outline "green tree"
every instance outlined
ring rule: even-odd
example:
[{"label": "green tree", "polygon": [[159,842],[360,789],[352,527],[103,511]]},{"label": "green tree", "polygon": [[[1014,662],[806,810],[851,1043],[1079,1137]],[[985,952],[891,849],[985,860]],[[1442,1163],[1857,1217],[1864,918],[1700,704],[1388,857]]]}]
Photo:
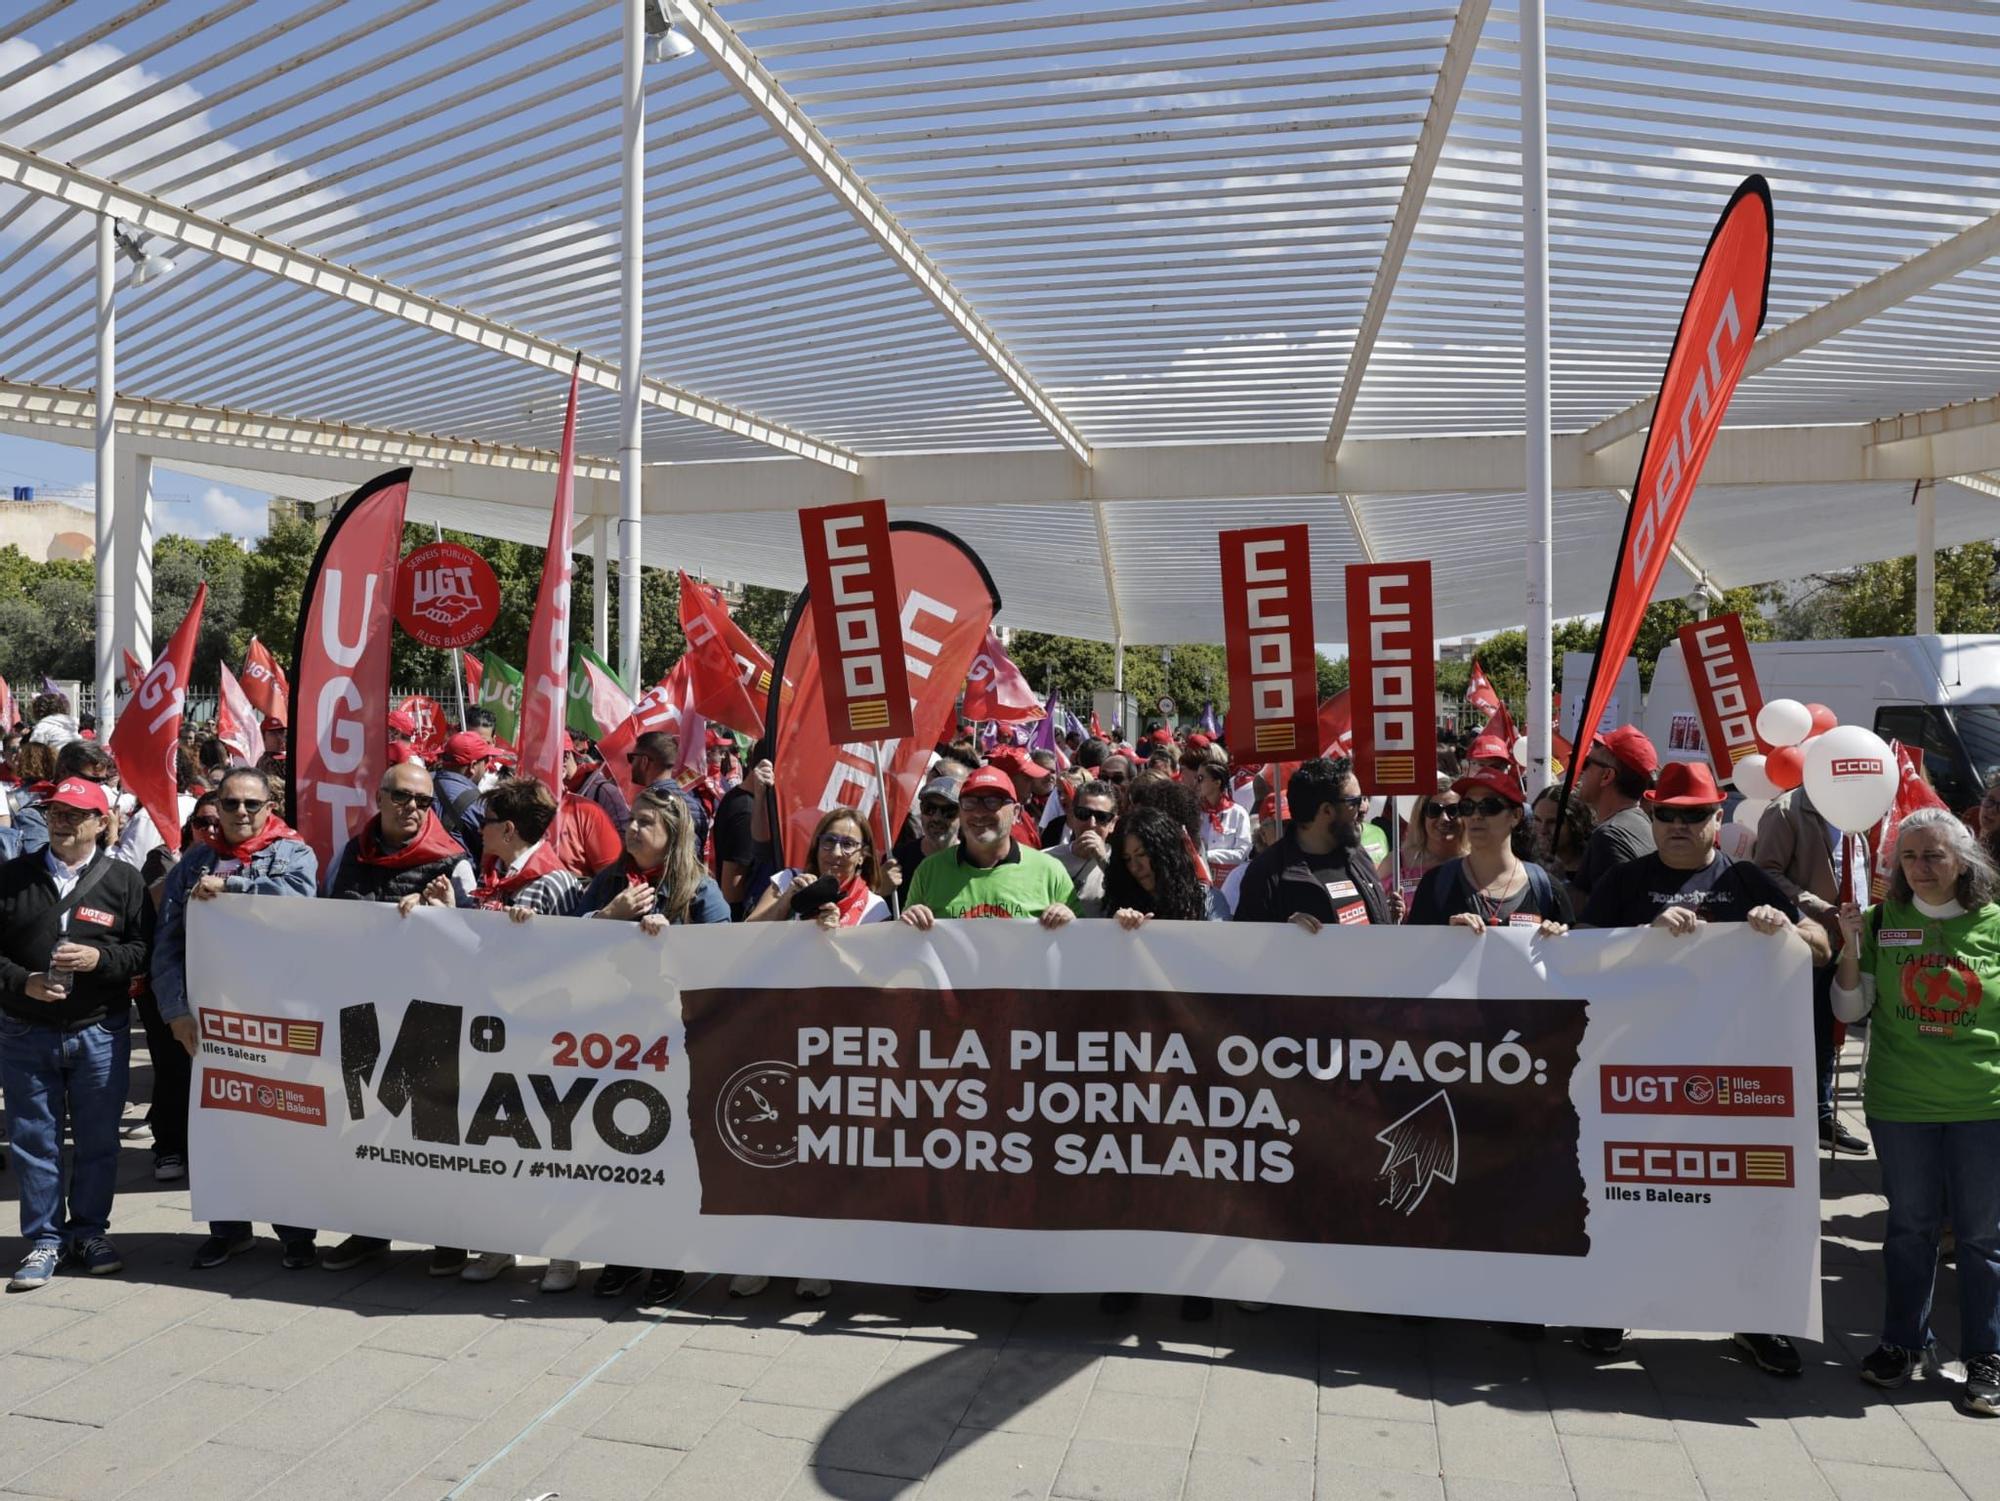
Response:
[{"label": "green tree", "polygon": [[733,620],[746,634],[769,654],[775,656],[797,596],[793,592],[761,586],[751,585],[744,588],[742,600],[732,612]]},{"label": "green tree", "polygon": [[[1779,608],[1776,619],[1783,639],[1859,638],[1913,634],[1916,621],[1915,558],[1907,556],[1814,576]],[[2000,595],[1996,595],[1996,551],[1992,543],[1981,542],[1940,549],[1936,555],[1936,615],[1939,632],[1977,634],[2000,632]]]}]

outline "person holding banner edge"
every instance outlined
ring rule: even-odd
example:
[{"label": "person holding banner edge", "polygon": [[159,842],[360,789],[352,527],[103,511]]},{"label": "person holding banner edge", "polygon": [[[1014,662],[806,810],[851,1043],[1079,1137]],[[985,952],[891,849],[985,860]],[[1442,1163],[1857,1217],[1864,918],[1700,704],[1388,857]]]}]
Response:
[{"label": "person holding banner edge", "polygon": [[1368,804],[1348,757],[1314,758],[1301,763],[1286,783],[1285,794],[1291,817],[1290,832],[1247,864],[1235,904],[1234,921],[1294,923],[1315,934],[1326,925],[1389,925],[1401,920],[1401,898],[1384,891],[1373,863],[1362,846],[1361,821]]},{"label": "person holding banner edge", "polygon": [[1522,858],[1533,847],[1524,822],[1525,792],[1514,775],[1487,770],[1460,778],[1451,785],[1464,832],[1465,853],[1430,868],[1417,886],[1407,921],[1412,925],[1453,925],[1482,934],[1490,927],[1527,926],[1548,937],[1565,934],[1574,918],[1568,895],[1542,866]]},{"label": "person holding banner edge", "polygon": [[[1603,928],[1652,926],[1685,938],[1709,922],[1744,922],[1758,933],[1778,937],[1794,933],[1806,944],[1815,964],[1825,964],[1829,950],[1825,929],[1805,916],[1773,879],[1753,862],[1732,860],[1717,848],[1724,797],[1707,762],[1675,762],[1662,769],[1656,785],[1642,795],[1656,850],[1612,868],[1593,888],[1580,925]],[[1736,1333],[1733,1340],[1762,1370],[1792,1378],[1803,1373],[1803,1362],[1789,1338],[1769,1333]],[[1608,1355],[1623,1347],[1624,1329],[1590,1328],[1580,1331],[1578,1343],[1591,1354]]]},{"label": "person holding banner edge", "polygon": [[926,857],[912,876],[906,905],[899,920],[923,932],[939,919],[1032,917],[1046,929],[1056,929],[1073,920],[1074,887],[1064,867],[1042,850],[1025,848],[1012,837],[1020,811],[1012,777],[999,767],[987,766],[972,773],[960,786],[960,843]]},{"label": "person holding banner edge", "polygon": [[1947,1206],[1956,1235],[1962,1354],[1967,1378],[1953,1396],[1960,1411],[1976,1416],[2000,1416],[2000,1029],[1978,998],[2000,986],[2000,918],[1994,865],[1959,818],[1945,808],[1922,808],[1900,823],[1886,899],[1865,912],[1852,900],[1836,909],[1844,943],[1830,992],[1833,1016],[1851,1022],[1873,1014],[1865,1102],[1888,1207],[1883,1243],[1885,1303],[1881,1344],[1860,1363],[1862,1380],[1887,1389],[1902,1386],[1920,1361],[1930,1375],[1940,1370],[1930,1321],[1941,1229]]}]

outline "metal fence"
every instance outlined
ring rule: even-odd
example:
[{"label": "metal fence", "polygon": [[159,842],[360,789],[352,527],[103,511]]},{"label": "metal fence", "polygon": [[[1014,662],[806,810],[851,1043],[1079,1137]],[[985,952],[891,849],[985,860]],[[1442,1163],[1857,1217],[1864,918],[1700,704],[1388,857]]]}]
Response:
[{"label": "metal fence", "polygon": [[[441,685],[423,685],[391,688],[391,703],[400,703],[409,696],[420,695],[432,698],[442,707],[448,720],[457,723],[457,688],[448,682]],[[216,720],[219,697],[218,692],[197,690],[186,693],[182,710],[184,722],[197,724],[211,724]],[[80,714],[96,714],[96,697],[94,685],[81,685],[77,691],[77,709]]]}]

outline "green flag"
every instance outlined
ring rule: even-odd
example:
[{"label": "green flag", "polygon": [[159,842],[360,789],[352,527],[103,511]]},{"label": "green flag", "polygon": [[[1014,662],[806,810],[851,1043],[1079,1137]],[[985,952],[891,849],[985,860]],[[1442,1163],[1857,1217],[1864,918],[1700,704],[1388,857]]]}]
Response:
[{"label": "green flag", "polygon": [[481,653],[482,674],[478,703],[496,716],[495,738],[511,746],[517,741],[523,680],[522,673],[490,652]]},{"label": "green flag", "polygon": [[632,709],[632,694],[611,666],[587,647],[579,643],[573,648],[569,677],[568,729],[595,740],[610,732],[628,717]]}]

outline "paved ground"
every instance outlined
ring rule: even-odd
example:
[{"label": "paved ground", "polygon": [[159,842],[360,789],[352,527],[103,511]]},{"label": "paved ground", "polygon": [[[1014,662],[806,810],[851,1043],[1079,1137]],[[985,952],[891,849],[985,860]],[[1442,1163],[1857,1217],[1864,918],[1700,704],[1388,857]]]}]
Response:
[{"label": "paved ground", "polygon": [[1870,1160],[1825,1170],[1827,1346],[1810,1348],[1804,1380],[1780,1383],[1738,1362],[1722,1339],[1639,1337],[1619,1360],[1596,1365],[1559,1334],[1533,1345],[1486,1327],[1280,1310],[1183,1325],[1171,1300],[1149,1298],[1129,1320],[1105,1320],[1089,1298],[1050,1298],[1026,1307],[978,1294],[920,1306],[899,1288],[843,1287],[828,1304],[805,1309],[784,1288],[732,1304],[717,1279],[653,1316],[575,1294],[541,1297],[527,1269],[485,1287],[429,1279],[414,1249],[346,1274],[280,1271],[273,1241],[218,1272],[191,1273],[186,1194],[156,1189],[136,1109],[116,1227],[130,1267],[121,1279],[64,1278],[37,1293],[0,1299],[0,1494],[107,1501],[111,1498],[478,1498],[640,1501],[644,1498],[1088,1498],[1529,1501],[1546,1497],[1757,1497],[1883,1501],[2000,1498],[2000,1424],[1958,1417],[1935,1384],[1888,1397],[1858,1384],[1852,1361],[1875,1342],[1881,1202]]}]

